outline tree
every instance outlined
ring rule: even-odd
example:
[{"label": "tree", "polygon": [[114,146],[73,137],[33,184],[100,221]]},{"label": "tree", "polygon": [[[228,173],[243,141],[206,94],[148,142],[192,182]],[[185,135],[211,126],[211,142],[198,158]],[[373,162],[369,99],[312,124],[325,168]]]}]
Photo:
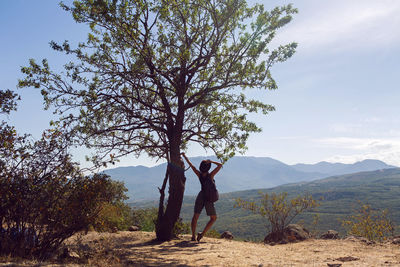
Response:
[{"label": "tree", "polygon": [[[73,56],[74,60],[65,65],[65,75],[52,72],[46,59],[39,65],[32,59],[29,66],[21,69],[26,76],[18,86],[40,88],[48,107],[53,106],[60,117],[79,142],[97,151],[92,160],[97,165],[113,162],[120,157],[132,154],[137,156],[145,152],[152,158],[168,160],[173,165],[178,165],[181,150],[186,150],[189,143],[196,142],[205,148],[213,150],[219,158],[226,160],[237,152],[244,152],[249,134],[262,130],[246,118],[249,112],[261,112],[265,114],[274,110],[273,106],[248,97],[241,91],[247,88],[276,89],[277,85],[269,72],[274,63],[285,61],[293,55],[296,47],[295,43],[280,46],[272,50],[268,48],[278,29],[288,23],[296,11],[290,4],[267,12],[261,4],[249,8],[244,0],[80,0],[74,2],[73,6],[61,5],[66,11],[71,13],[76,22],[88,24],[90,28],[87,41],[80,43],[73,49],[68,41],[61,44],[50,42],[53,49]],[[159,240],[169,240],[172,236],[172,227],[179,217],[185,185],[184,173],[173,167],[165,176],[169,181],[169,195],[166,210],[160,209],[157,236]]]},{"label": "tree", "polygon": [[258,214],[267,219],[270,227],[270,234],[267,236],[274,242],[280,241],[284,236],[284,230],[293,220],[297,216],[305,211],[312,209],[319,206],[319,203],[313,199],[311,195],[298,196],[298,197],[288,200],[286,192],[278,194],[274,193],[270,194],[264,194],[260,192],[261,198],[258,205],[255,201],[247,201],[237,198],[235,206],[253,212],[254,214]]}]

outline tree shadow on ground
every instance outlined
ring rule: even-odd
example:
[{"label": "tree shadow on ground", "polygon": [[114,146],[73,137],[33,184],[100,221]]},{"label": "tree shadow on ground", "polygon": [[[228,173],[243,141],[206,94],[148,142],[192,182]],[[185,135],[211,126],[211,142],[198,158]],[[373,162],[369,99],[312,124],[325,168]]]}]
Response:
[{"label": "tree shadow on ground", "polygon": [[[199,243],[191,241],[184,240],[177,242],[161,242],[153,239],[153,240],[142,241],[120,242],[113,249],[117,254],[121,262],[128,266],[188,266],[193,263],[188,262],[183,256],[197,254],[205,251],[205,248],[199,247]],[[176,253],[181,256],[178,258],[170,257]]]}]

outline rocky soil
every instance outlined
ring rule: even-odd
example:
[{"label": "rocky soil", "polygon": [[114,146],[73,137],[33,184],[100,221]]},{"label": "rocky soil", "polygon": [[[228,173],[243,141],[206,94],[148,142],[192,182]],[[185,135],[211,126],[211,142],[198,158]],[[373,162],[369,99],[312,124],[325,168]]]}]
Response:
[{"label": "rocky soil", "polygon": [[392,244],[388,242],[381,244],[368,244],[357,239],[339,240],[323,240],[311,239],[301,242],[270,246],[259,243],[241,242],[233,240],[216,239],[204,237],[200,243],[191,241],[189,236],[183,236],[179,239],[162,243],[154,241],[155,234],[146,232],[132,232],[102,233],[90,232],[86,235],[81,237],[75,236],[67,241],[66,259],[49,262],[36,262],[2,258],[0,262],[0,266],[144,266],[286,266],[400,266],[400,245]]}]

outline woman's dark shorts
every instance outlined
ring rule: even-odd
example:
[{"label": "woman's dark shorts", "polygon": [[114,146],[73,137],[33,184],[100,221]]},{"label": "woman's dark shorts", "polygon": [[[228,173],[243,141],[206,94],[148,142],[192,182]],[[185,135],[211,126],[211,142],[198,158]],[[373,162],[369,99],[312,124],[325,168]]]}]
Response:
[{"label": "woman's dark shorts", "polygon": [[206,201],[204,197],[203,191],[200,191],[196,199],[194,209],[194,213],[196,213],[200,214],[203,208],[204,206],[205,208],[207,216],[216,215],[216,210],[214,206],[214,203],[209,201]]}]

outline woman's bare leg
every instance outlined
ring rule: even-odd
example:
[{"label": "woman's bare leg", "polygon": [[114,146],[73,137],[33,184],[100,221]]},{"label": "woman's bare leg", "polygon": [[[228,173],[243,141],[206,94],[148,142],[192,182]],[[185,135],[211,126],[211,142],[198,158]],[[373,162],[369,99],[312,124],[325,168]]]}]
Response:
[{"label": "woman's bare leg", "polygon": [[205,234],[212,226],[216,220],[217,219],[217,215],[212,215],[211,214],[210,219],[204,229],[203,232],[199,233],[198,238],[197,236],[197,241],[201,241],[200,240]]},{"label": "woman's bare leg", "polygon": [[196,237],[196,233],[197,221],[200,215],[199,213],[194,213],[193,217],[192,218],[191,224],[192,236],[192,240],[194,241]]}]

